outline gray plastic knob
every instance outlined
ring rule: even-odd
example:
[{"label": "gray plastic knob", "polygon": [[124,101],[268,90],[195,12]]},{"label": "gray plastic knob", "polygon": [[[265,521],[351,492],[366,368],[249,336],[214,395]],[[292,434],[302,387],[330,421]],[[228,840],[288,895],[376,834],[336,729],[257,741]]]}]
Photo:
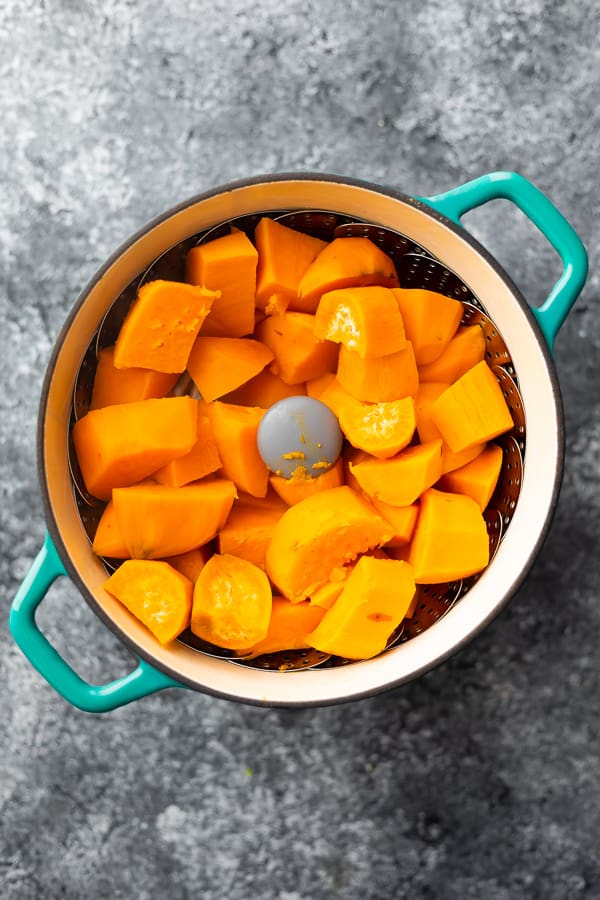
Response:
[{"label": "gray plastic knob", "polygon": [[341,452],[343,437],[336,417],[330,409],[319,400],[304,396],[296,396],[282,399],[267,410],[259,426],[257,439],[258,449],[263,460],[271,471],[286,478],[291,478],[293,474],[299,472],[306,477],[317,477],[335,464]]}]

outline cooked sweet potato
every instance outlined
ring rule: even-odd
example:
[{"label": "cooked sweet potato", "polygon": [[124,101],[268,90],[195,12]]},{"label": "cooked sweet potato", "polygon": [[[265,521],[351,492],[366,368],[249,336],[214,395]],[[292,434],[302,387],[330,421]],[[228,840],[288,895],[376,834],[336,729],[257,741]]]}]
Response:
[{"label": "cooked sweet potato", "polygon": [[279,309],[296,308],[299,282],[309,266],[327,245],[325,241],[297,231],[267,217],[263,217],[259,222],[255,230],[254,238],[258,252],[258,262],[256,296],[256,304],[261,310],[279,303]]},{"label": "cooked sweet potato", "polygon": [[415,582],[422,584],[442,583],[466,577],[481,571],[489,562],[489,540],[485,521],[478,505],[471,497],[439,491],[433,488],[426,491],[421,498],[419,515],[410,548],[409,561],[413,568]]},{"label": "cooked sweet potato", "polygon": [[354,286],[378,285],[390,288],[400,286],[393,261],[374,243],[365,237],[336,238],[324,248],[302,277],[298,286],[297,308],[307,312],[314,312],[322,295],[329,291]]},{"label": "cooked sweet potato", "polygon": [[189,397],[174,397],[121,404],[90,411],[75,423],[72,433],[77,458],[87,490],[95,497],[108,500],[113,488],[135,484],[172,460],[188,453],[196,442],[198,425],[197,402]]},{"label": "cooked sweet potato", "polygon": [[381,652],[392,634],[403,620],[415,593],[415,584],[411,567],[407,563],[389,559],[379,559],[365,555],[360,558],[344,583],[342,591],[331,608],[327,611],[314,631],[306,637],[310,645],[322,651],[353,659],[363,659],[370,658]]},{"label": "cooked sweet potato", "polygon": [[188,361],[187,368],[199,392],[206,401],[215,400],[243,385],[260,372],[273,360],[273,352],[261,342],[247,338],[207,337],[200,335],[193,346]]},{"label": "cooked sweet potato", "polygon": [[477,363],[484,359],[486,348],[485,337],[482,328],[478,325],[472,326],[461,326],[440,355],[433,361],[427,364],[419,366],[419,378],[421,383],[428,382],[441,382],[452,383]]},{"label": "cooked sweet potato", "polygon": [[400,288],[392,290],[402,316],[407,338],[412,342],[417,366],[421,366],[431,363],[439,357],[454,336],[460,324],[463,313],[463,307],[460,301],[429,290]]},{"label": "cooked sweet potato", "polygon": [[114,364],[117,368],[142,367],[168,373],[181,373],[185,370],[189,354],[195,339],[218,294],[203,287],[157,279],[142,286],[122,325],[115,345]]},{"label": "cooked sweet potato", "polygon": [[225,477],[231,479],[240,491],[244,491],[255,497],[264,497],[267,492],[269,475],[269,470],[260,456],[257,445],[257,431],[265,411],[261,408],[240,406],[216,401],[208,405],[207,409],[216,442],[223,465],[222,470]]},{"label": "cooked sweet potato", "polygon": [[441,474],[442,450],[442,442],[438,440],[408,447],[393,457],[385,460],[373,458],[350,464],[350,470],[366,494],[394,506],[409,506],[416,501],[423,492],[437,482]]},{"label": "cooked sweet potato", "polygon": [[236,495],[236,490],[233,482],[223,479],[215,479],[175,488],[161,485],[138,485],[113,490],[113,503],[120,533],[131,557],[139,559],[162,559],[183,553],[205,544],[217,535],[226,520]]},{"label": "cooked sweet potato", "polygon": [[333,466],[317,477],[312,477],[303,473],[287,478],[276,475],[270,476],[270,485],[288,506],[294,505],[307,497],[344,484],[344,475],[343,462],[341,457]]},{"label": "cooked sweet potato", "polygon": [[302,601],[320,584],[328,581],[333,570],[367,550],[385,544],[393,535],[393,529],[368,502],[346,485],[315,494],[288,508],[275,527],[266,557],[267,574],[285,597],[295,601]]},{"label": "cooked sweet potato", "polygon": [[190,627],[194,634],[208,642],[231,650],[246,650],[266,638],[272,611],[272,590],[266,575],[259,567],[244,559],[226,554],[215,554],[203,568],[194,586],[192,614]]},{"label": "cooked sweet potato", "polygon": [[393,401],[409,396],[415,396],[419,383],[419,377],[411,342],[407,341],[404,350],[373,359],[363,359],[354,351],[341,346],[337,371],[337,379],[343,388],[359,400],[376,403]]},{"label": "cooked sweet potato", "polygon": [[325,614],[325,609],[305,602],[295,604],[284,598],[277,596],[272,600],[272,610],[267,633],[264,639],[253,646],[251,652],[253,657],[274,653],[286,650],[294,650],[308,648],[307,634],[315,629]]},{"label": "cooked sweet potato", "polygon": [[289,385],[300,384],[329,372],[334,372],[337,364],[338,348],[336,344],[318,339],[314,331],[314,315],[298,312],[286,312],[280,315],[269,316],[256,327],[256,335],[274,354],[274,361],[270,369]]},{"label": "cooked sweet potato", "polygon": [[189,624],[192,600],[192,582],[164,561],[126,560],[110,577],[105,583],[104,588],[117,599],[154,634],[161,644],[166,644],[174,640]]},{"label": "cooked sweet potato", "polygon": [[178,378],[177,374],[158,372],[151,369],[134,367],[117,369],[114,364],[114,346],[103,348],[99,353],[93,387],[90,409],[96,409],[117,404],[165,397],[173,388]]},{"label": "cooked sweet potato", "polygon": [[470,369],[449,387],[434,403],[431,412],[432,419],[451,449],[456,453],[486,442],[512,429],[514,424],[511,413],[497,379],[485,361],[481,361]]},{"label": "cooked sweet potato", "polygon": [[194,247],[188,252],[186,260],[186,280],[194,285],[200,285],[219,292],[202,326],[202,334],[206,336],[239,337],[252,333],[254,326],[254,316],[258,252],[249,239],[241,230]]},{"label": "cooked sweet potato", "polygon": [[403,319],[396,300],[391,290],[378,286],[346,288],[325,293],[321,298],[315,316],[315,334],[318,338],[344,344],[349,350],[353,350],[362,358],[374,358],[384,356],[404,349],[406,341]]}]

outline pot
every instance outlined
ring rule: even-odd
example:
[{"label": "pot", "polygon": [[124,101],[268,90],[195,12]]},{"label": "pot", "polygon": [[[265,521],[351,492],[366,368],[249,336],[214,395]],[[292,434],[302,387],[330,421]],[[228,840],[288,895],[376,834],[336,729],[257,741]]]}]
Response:
[{"label": "pot", "polygon": [[[14,600],[9,620],[14,639],[32,664],[65,699],[83,710],[102,713],[163,688],[184,687],[247,703],[292,706],[323,705],[356,699],[397,686],[436,666],[478,633],[501,609],[526,576],[549,529],[556,503],[563,469],[564,429],[560,396],[552,355],[553,340],[583,286],[587,271],[586,251],[574,231],[554,206],[536,187],[514,172],[490,173],[435,197],[417,198],[361,181],[319,174],[272,175],[239,181],[192,198],[147,225],[115,253],[98,272],[76,302],[56,342],[43,385],[38,426],[39,475],[48,528],[46,540]],[[517,377],[526,425],[527,447],[518,500],[509,525],[490,565],[460,601],[431,627],[378,657],[339,667],[312,668],[290,674],[247,667],[197,652],[180,642],[161,647],[144,627],[102,588],[107,573],[92,550],[76,503],[68,462],[69,429],[74,385],[85,353],[108,309],[135,277],[146,270],[167,249],[226,220],[280,210],[322,209],[380,225],[406,236],[457,277],[482,303],[508,348]],[[49,643],[35,622],[35,611],[58,576],[71,577],[92,609],[138,655],[139,666],[124,677],[100,686],[85,683]],[[539,229],[560,255],[564,270],[541,308],[532,309],[497,262],[459,223],[463,214],[498,197],[512,201]]]}]

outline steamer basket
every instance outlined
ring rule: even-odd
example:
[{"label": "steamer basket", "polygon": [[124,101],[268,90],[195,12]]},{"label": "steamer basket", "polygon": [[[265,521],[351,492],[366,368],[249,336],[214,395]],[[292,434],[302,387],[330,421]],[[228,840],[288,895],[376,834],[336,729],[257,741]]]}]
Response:
[{"label": "steamer basket", "polygon": [[[10,624],[14,638],[34,666],[67,700],[86,711],[106,711],[162,688],[183,686],[244,702],[268,705],[319,705],[350,700],[393,687],[435,666],[471,638],[495,616],[526,576],[550,527],[562,475],[564,431],[559,391],[551,354],[554,338],[584,284],[587,271],[586,252],[576,234],[547,198],[516,173],[492,173],[437,197],[418,199],[363,182],[315,174],[270,176],[239,182],[189,200],[143,229],[108,261],[80,296],[58,339],[47,372],[41,400],[38,435],[39,473],[48,526],[46,541],[13,602]],[[458,584],[422,587],[416,617],[395,635],[394,645],[374,659],[356,662],[305,654],[261,659],[249,665],[197,650],[194,641],[183,639],[163,648],[121,605],[103,590],[107,567],[91,551],[90,538],[99,510],[80,486],[69,448],[70,425],[87,407],[97,348],[110,342],[142,278],[177,276],[183,253],[195,243],[218,236],[222,224],[232,222],[250,232],[261,215],[274,215],[294,227],[327,237],[365,233],[393,256],[403,287],[428,287],[462,300],[465,324],[481,324],[487,339],[488,360],[503,387],[516,427],[501,442],[504,452],[503,474],[487,515],[493,560],[481,575]],[[98,616],[135,651],[141,661],[133,673],[104,686],[87,685],[58,654],[35,625],[35,612],[52,582],[60,575],[70,575]],[[498,263],[459,225],[462,214],[498,197],[512,200],[552,243],[563,261],[563,272],[543,306],[532,311]]]}]

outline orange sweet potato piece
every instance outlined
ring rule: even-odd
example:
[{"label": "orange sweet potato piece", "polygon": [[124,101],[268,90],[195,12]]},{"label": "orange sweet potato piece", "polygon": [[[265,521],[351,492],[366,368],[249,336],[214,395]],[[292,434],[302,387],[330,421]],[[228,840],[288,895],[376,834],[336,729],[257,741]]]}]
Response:
[{"label": "orange sweet potato piece", "polygon": [[129,552],[120,532],[113,502],[109,501],[103,512],[96,529],[92,546],[93,552],[100,556],[110,558],[123,559],[129,557]]},{"label": "orange sweet potato piece", "polygon": [[190,626],[193,633],[202,639],[218,646],[234,650],[243,650],[251,647],[266,638],[272,610],[272,590],[266,575],[259,567],[244,559],[228,554],[215,554],[205,565],[194,586],[192,613]]},{"label": "orange sweet potato piece", "polygon": [[178,378],[177,374],[159,372],[149,369],[136,367],[125,369],[117,369],[114,364],[114,347],[107,347],[99,351],[97,366],[95,374],[90,409],[96,409],[116,404],[165,397],[174,386]]},{"label": "orange sweet potato piece", "polygon": [[267,502],[250,498],[236,502],[225,524],[221,529],[218,536],[218,546],[220,554],[230,554],[248,560],[263,569],[265,568],[265,555],[275,526],[287,508],[285,503],[276,495]]},{"label": "orange sweet potato piece", "polygon": [[212,401],[232,391],[248,381],[265,368],[273,359],[273,354],[269,348],[258,341],[247,338],[207,337],[200,335],[193,346],[188,362],[188,370],[199,392],[206,401]]},{"label": "orange sweet potato piece", "polygon": [[255,229],[254,238],[258,254],[256,305],[264,310],[277,297],[278,303],[285,307],[297,299],[299,281],[313,261],[326,246],[326,242],[288,227],[265,216],[259,222]]},{"label": "orange sweet potato piece", "polygon": [[422,443],[440,439],[443,443],[442,450],[442,475],[452,471],[468,463],[481,453],[486,444],[478,444],[457,453],[453,452],[445,441],[443,441],[442,434],[433,421],[431,411],[435,402],[447,388],[448,384],[433,382],[425,382],[420,385],[415,400],[416,426],[419,438]]},{"label": "orange sweet potato piece", "polygon": [[189,354],[198,333],[218,294],[201,286],[194,286],[174,281],[156,280],[142,286],[121,327],[114,349],[114,365],[118,368],[141,367],[167,373],[180,373],[185,370]]},{"label": "orange sweet potato piece", "polygon": [[390,288],[400,286],[393,261],[375,244],[366,237],[347,237],[335,239],[328,244],[306,271],[298,284],[298,297],[295,308],[301,309],[307,312],[314,312],[322,295],[329,291],[348,287],[359,286],[377,285]]},{"label": "orange sweet potato piece", "polygon": [[409,561],[413,568],[415,581],[424,584],[441,583],[467,577],[481,571],[489,563],[489,541],[486,524],[478,505],[472,498],[463,495],[444,492],[431,488],[422,495],[418,520],[410,547]]},{"label": "orange sweet potato piece", "polygon": [[497,379],[485,361],[480,361],[449,387],[434,403],[431,412],[433,422],[439,429],[443,438],[454,452],[459,452],[492,439],[512,429],[514,423],[502,390]]},{"label": "orange sweet potato piece", "polygon": [[179,487],[214,473],[221,468],[222,462],[220,457],[210,421],[205,413],[206,405],[199,401],[198,406],[198,418],[197,439],[191,450],[185,455],[171,461],[165,466],[153,473],[153,479],[159,483],[175,487]]},{"label": "orange sweet potato piece", "polygon": [[392,457],[409,444],[413,436],[416,425],[414,402],[413,397],[406,397],[400,400],[371,404],[352,399],[340,405],[339,423],[343,433],[353,446],[382,459]]},{"label": "orange sweet potato piece", "polygon": [[195,548],[184,553],[168,557],[164,561],[168,563],[175,569],[190,580],[194,584],[203,568],[213,554],[213,547],[210,542],[200,547]]},{"label": "orange sweet potato piece", "polygon": [[318,377],[328,372],[334,372],[337,364],[338,349],[336,344],[318,339],[314,331],[315,316],[300,312],[286,312],[280,315],[270,316],[256,326],[256,335],[273,353],[275,358],[270,368],[272,372],[280,377],[287,384],[299,384]]},{"label": "orange sweet potato piece", "polygon": [[376,510],[390,523],[394,529],[394,535],[390,541],[386,545],[386,549],[389,547],[401,547],[407,545],[411,540],[417,520],[419,508],[417,502],[407,506],[394,506],[374,497],[371,501]]},{"label": "orange sweet potato piece", "polygon": [[[309,597],[309,602],[324,609],[330,609],[342,592],[346,580],[355,567],[362,555],[372,556],[376,558],[385,559],[389,558],[387,554],[380,548],[376,548],[361,555],[351,562],[337,568],[331,573],[330,580],[320,585],[312,591]],[[388,542],[386,548],[390,546]]]},{"label": "orange sweet potato piece", "polygon": [[482,512],[487,507],[496,487],[502,466],[503,454],[501,447],[495,444],[490,444],[473,461],[442,476],[439,483],[440,489],[447,492],[464,494],[473,498],[478,504]]},{"label": "orange sweet potato piece", "polygon": [[259,454],[257,444],[257,431],[265,410],[260,408],[242,406],[216,401],[208,405],[207,409],[216,442],[223,465],[222,470],[224,476],[234,482],[238,489],[256,497],[264,497],[268,487],[269,471]]},{"label": "orange sweet potato piece", "polygon": [[315,399],[319,399],[323,403],[330,408],[336,417],[339,417],[342,406],[348,401],[356,400],[341,386],[334,373],[325,373],[325,374],[306,383],[307,395]]},{"label": "orange sweet potato piece", "polygon": [[75,450],[83,478],[88,491],[100,499],[109,499],[113,488],[137,483],[173,459],[189,452],[197,439],[197,402],[189,397],[172,398],[152,399],[110,406],[90,411],[75,423],[72,433]]},{"label": "orange sweet potato piece", "polygon": [[428,488],[437,482],[441,474],[442,452],[442,442],[438,440],[408,447],[390,459],[384,460],[373,458],[350,464],[350,470],[365,493],[369,496],[383,501],[393,506],[410,506]]},{"label": "orange sweet potato piece", "polygon": [[131,557],[139,559],[161,559],[183,553],[205,544],[215,536],[225,523],[236,495],[236,490],[233,482],[223,479],[217,479],[176,488],[149,484],[113,489],[113,503],[120,533]]},{"label": "orange sweet potato piece", "polygon": [[343,462],[340,457],[333,466],[317,477],[312,477],[302,474],[288,478],[276,475],[270,476],[270,484],[282,500],[289,506],[294,505],[310,495],[344,485],[344,475]]},{"label": "orange sweet potato piece", "polygon": [[285,598],[274,596],[272,603],[272,611],[267,633],[264,639],[251,648],[253,657],[288,650],[304,649],[309,647],[306,638],[308,633],[313,631],[317,626],[325,614],[325,609],[312,605],[308,602],[292,603]]},{"label": "orange sweet potato piece", "polygon": [[329,580],[332,571],[367,550],[385,544],[393,535],[393,530],[368,502],[346,485],[315,494],[288,508],[275,527],[266,557],[266,567],[268,575],[284,596],[294,601],[304,600],[316,586]]},{"label": "orange sweet potato piece", "polygon": [[110,577],[105,583],[104,588],[116,598],[137,618],[142,622],[163,645],[173,641],[188,625],[190,619],[192,600],[192,582],[164,561],[126,560]]},{"label": "orange sweet potato piece", "polygon": [[478,324],[473,326],[461,326],[438,358],[428,364],[419,366],[419,378],[421,383],[428,382],[441,382],[452,383],[468,370],[485,357],[486,347],[484,332]]},{"label": "orange sweet potato piece", "polygon": [[356,352],[341,346],[337,371],[337,377],[342,387],[357,399],[375,403],[392,401],[415,395],[419,385],[419,377],[411,342],[407,341],[404,350],[373,359],[361,359]]},{"label": "orange sweet potato piece", "polygon": [[322,584],[313,590],[309,598],[310,605],[318,607],[324,610],[331,608],[342,592],[344,584],[343,580],[329,581]]},{"label": "orange sweet potato piece", "polygon": [[344,468],[344,475],[345,483],[359,494],[366,496],[352,471],[352,467],[358,463],[373,458],[371,454],[353,447],[349,444],[346,444],[342,451],[342,456]]},{"label": "orange sweet potato piece", "polygon": [[201,285],[211,290],[220,291],[220,295],[216,298],[202,327],[202,335],[209,336],[240,337],[252,333],[254,326],[255,295],[258,252],[244,232],[236,231],[229,234],[192,248],[186,257],[186,280],[194,285]]},{"label": "orange sweet potato piece", "polygon": [[222,397],[223,401],[231,404],[260,407],[266,410],[279,401],[288,397],[306,395],[306,388],[305,384],[288,385],[278,376],[269,371],[269,369],[265,369],[243,385]]},{"label": "orange sweet potato piece", "polygon": [[362,358],[375,358],[397,352],[406,346],[406,338],[403,320],[392,290],[378,286],[363,287],[346,288],[325,293],[321,298],[315,316],[315,334],[318,338],[344,344],[348,349],[353,350]]},{"label": "orange sweet potato piece", "polygon": [[460,324],[463,313],[463,306],[459,301],[439,293],[424,289],[411,289],[399,288],[392,291],[402,316],[407,337],[413,345],[417,365],[422,366],[431,363],[439,357],[454,336]]},{"label": "orange sweet potato piece", "polygon": [[415,584],[410,564],[389,559],[379,559],[365,555],[360,558],[345,582],[341,594],[308,638],[311,645],[319,650],[352,659],[364,659],[373,657],[385,649],[388,639],[402,621],[415,594]]}]

